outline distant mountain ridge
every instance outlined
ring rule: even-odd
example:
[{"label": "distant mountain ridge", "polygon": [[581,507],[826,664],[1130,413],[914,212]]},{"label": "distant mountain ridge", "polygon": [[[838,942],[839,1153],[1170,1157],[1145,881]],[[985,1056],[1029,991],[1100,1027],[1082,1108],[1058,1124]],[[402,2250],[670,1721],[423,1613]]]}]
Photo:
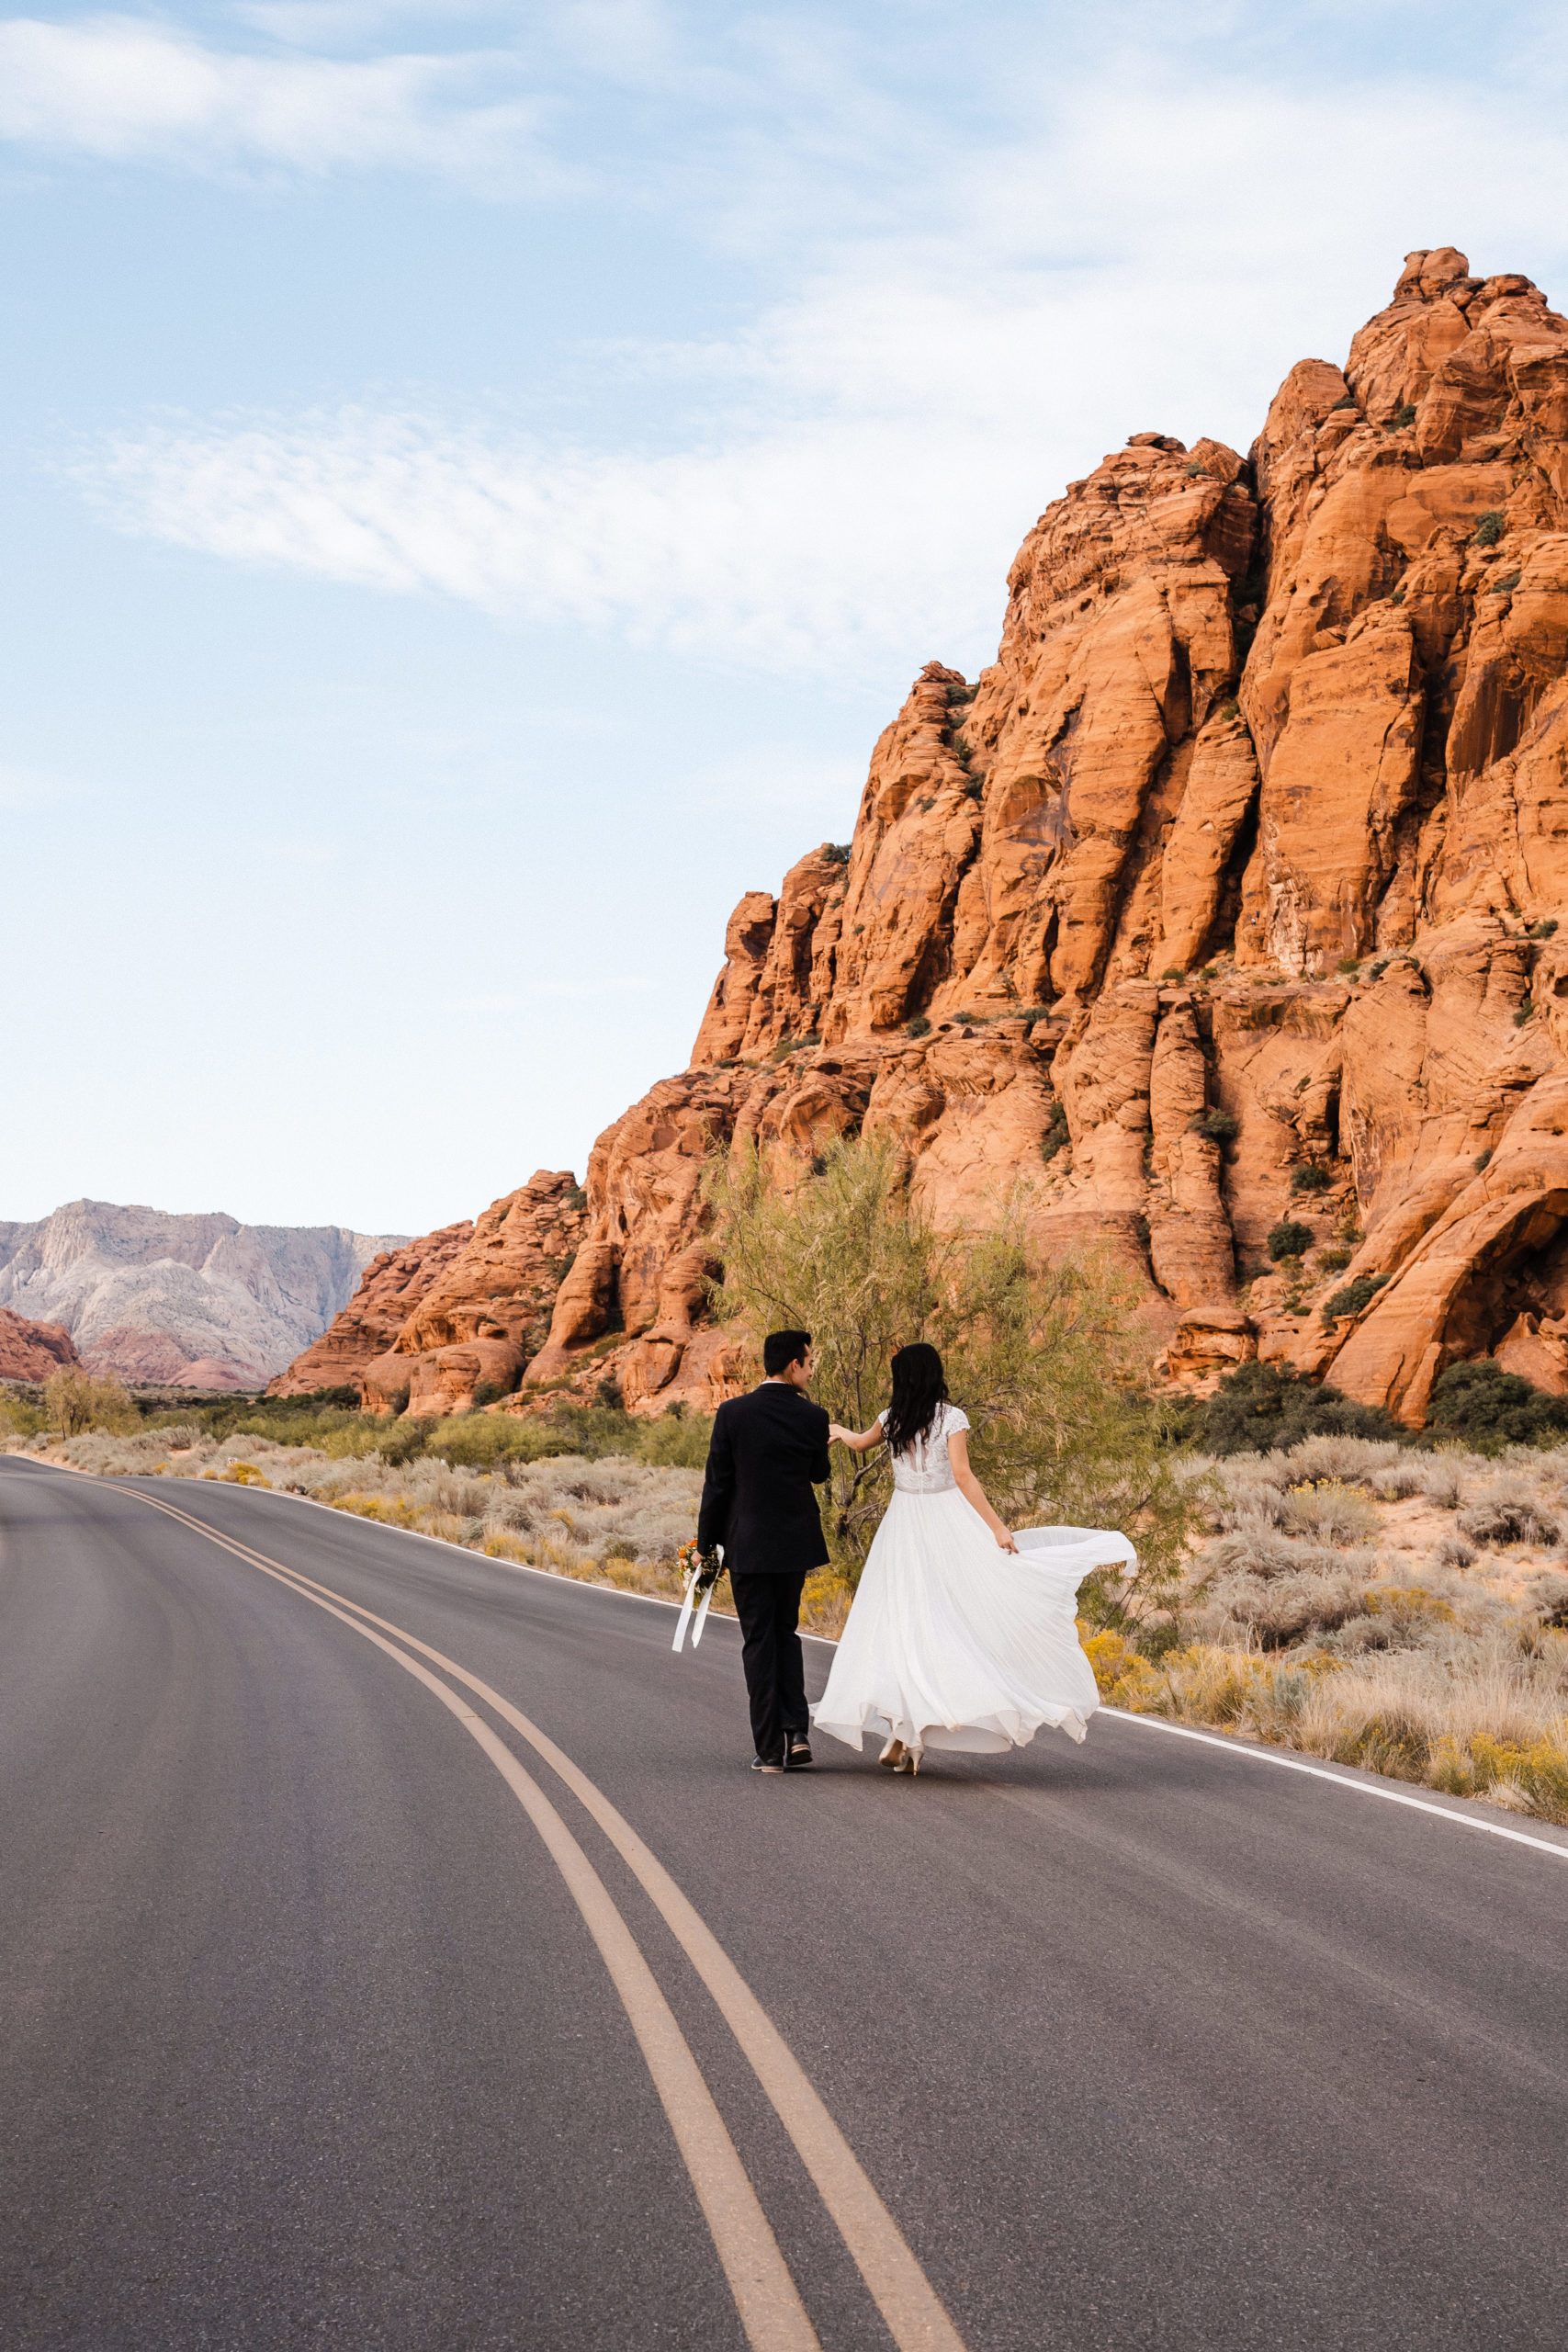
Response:
[{"label": "distant mountain ridge", "polygon": [[338,1226],[299,1227],[246,1225],[223,1213],[178,1215],[84,1199],[63,1205],[48,1217],[31,1222],[0,1222],[0,1305],[28,1318],[64,1326],[87,1368],[141,1384],[236,1388],[259,1387],[318,1338],[353,1295],[367,1263],[408,1237],[362,1234]]}]

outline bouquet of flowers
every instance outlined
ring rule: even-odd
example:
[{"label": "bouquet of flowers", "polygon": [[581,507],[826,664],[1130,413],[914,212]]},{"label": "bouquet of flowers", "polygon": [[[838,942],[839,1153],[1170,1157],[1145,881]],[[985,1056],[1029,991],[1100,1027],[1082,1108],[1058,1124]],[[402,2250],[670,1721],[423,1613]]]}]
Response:
[{"label": "bouquet of flowers", "polygon": [[677,1565],[684,1579],[684,1595],[672,1646],[677,1653],[682,1649],[690,1625],[692,1648],[698,1646],[716,1585],[724,1571],[723,1545],[717,1546],[712,1554],[705,1555],[694,1540],[682,1544],[677,1555]]}]

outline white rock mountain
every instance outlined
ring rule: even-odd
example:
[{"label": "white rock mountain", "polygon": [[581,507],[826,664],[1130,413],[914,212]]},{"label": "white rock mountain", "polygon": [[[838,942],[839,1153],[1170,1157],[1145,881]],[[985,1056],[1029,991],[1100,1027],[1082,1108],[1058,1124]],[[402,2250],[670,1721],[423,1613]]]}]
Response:
[{"label": "white rock mountain", "polygon": [[88,1368],[141,1383],[242,1389],[262,1385],[321,1333],[352,1296],[367,1261],[407,1237],[361,1234],[341,1227],[291,1227],[247,1226],[222,1213],[181,1215],[81,1199],[31,1223],[0,1222],[0,1303],[32,1319],[65,1324]]}]

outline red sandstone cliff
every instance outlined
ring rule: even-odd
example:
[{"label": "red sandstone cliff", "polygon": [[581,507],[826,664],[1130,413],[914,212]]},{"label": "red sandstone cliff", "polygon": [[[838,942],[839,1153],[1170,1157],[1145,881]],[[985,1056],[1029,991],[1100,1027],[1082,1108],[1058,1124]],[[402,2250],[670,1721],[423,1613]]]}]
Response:
[{"label": "red sandstone cliff", "polygon": [[525,1186],[491,1204],[404,1323],[390,1349],[365,1370],[365,1403],[376,1409],[400,1408],[403,1396],[412,1414],[441,1414],[471,1404],[477,1389],[488,1388],[494,1396],[514,1388],[529,1358],[537,1354],[547,1335],[551,1310],[579,1253],[586,1223],[583,1198],[570,1171],[537,1171]]},{"label": "red sandstone cliff", "polygon": [[30,1320],[0,1306],[0,1380],[33,1383],[45,1381],[58,1370],[78,1367],[80,1361],[73,1341],[63,1325]]},{"label": "red sandstone cliff", "polygon": [[[1173,1377],[1200,1378],[1254,1353],[1293,1361],[1416,1422],[1445,1363],[1491,1351],[1549,1387],[1568,1388],[1568,934],[1553,936],[1568,898],[1568,325],[1523,277],[1479,278],[1450,249],[1411,255],[1392,303],[1356,335],[1344,368],[1310,359],[1291,371],[1250,453],[1141,433],[1045,511],[1016,559],[998,656],[975,686],[931,662],[876,747],[847,857],[825,846],[738,907],[688,1071],[660,1082],[598,1141],[587,1173],[587,1223],[528,1381],[612,1364],[634,1406],[714,1402],[737,1369],[704,1316],[700,1162],[712,1139],[750,1136],[804,1156],[832,1132],[891,1131],[909,1151],[915,1192],[939,1218],[982,1215],[989,1193],[1027,1175],[1047,1247],[1108,1239],[1140,1269]],[[1269,1270],[1261,1244],[1286,1212],[1310,1226],[1315,1246],[1299,1274]],[[1324,1324],[1323,1301],[1361,1272],[1382,1279],[1359,1311]],[[406,1326],[397,1350],[422,1365],[431,1350]]]},{"label": "red sandstone cliff", "polygon": [[438,1415],[470,1406],[477,1389],[497,1396],[514,1388],[525,1364],[543,1347],[554,1306],[580,1250],[586,1223],[584,1198],[570,1172],[540,1171],[525,1186],[494,1203],[475,1222],[450,1226],[371,1261],[357,1293],[326,1332],[272,1384],[269,1394],[287,1396],[345,1385],[356,1385],[369,1408]]},{"label": "red sandstone cliff", "polygon": [[367,1264],[358,1289],[326,1330],[267,1386],[268,1396],[296,1396],[340,1386],[359,1385],[369,1364],[391,1347],[405,1322],[473,1234],[472,1223],[465,1221],[440,1229],[396,1250],[380,1252]]}]

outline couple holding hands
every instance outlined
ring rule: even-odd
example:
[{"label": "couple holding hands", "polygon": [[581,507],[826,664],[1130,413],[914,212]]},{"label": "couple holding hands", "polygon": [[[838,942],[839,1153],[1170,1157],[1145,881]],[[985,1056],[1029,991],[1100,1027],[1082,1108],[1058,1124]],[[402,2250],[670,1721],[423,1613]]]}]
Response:
[{"label": "couple holding hands", "polygon": [[[914,1775],[929,1750],[998,1752],[1026,1744],[1044,1724],[1081,1742],[1099,1694],[1076,1632],[1076,1590],[1093,1567],[1137,1561],[1125,1537],[1102,1531],[1059,1527],[1010,1531],[991,1508],[967,1460],[968,1417],[949,1400],[940,1353],[925,1342],[901,1348],[892,1357],[890,1402],[866,1432],[845,1430],[809,1398],[810,1334],[791,1329],[767,1335],[761,1385],[717,1409],[696,1532],[702,1554],[722,1544],[739,1619],[758,1772],[779,1773],[811,1766],[810,1726],[860,1749],[867,1731],[882,1739],[881,1763]],[[862,1453],[886,1442],[891,1456],[895,1493],[874,1537],[821,1701],[807,1710],[797,1611],[807,1574],[829,1559],[814,1488],[829,1478],[830,1442]]]}]

